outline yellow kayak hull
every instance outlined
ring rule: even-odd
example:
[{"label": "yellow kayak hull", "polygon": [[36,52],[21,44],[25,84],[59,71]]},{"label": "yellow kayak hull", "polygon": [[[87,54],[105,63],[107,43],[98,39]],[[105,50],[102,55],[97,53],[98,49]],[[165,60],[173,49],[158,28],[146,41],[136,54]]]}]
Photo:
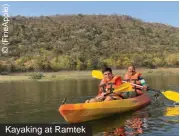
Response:
[{"label": "yellow kayak hull", "polygon": [[92,103],[88,103],[70,104],[65,104],[60,106],[59,109],[60,114],[61,114],[68,123],[78,123],[101,118],[117,113],[121,113],[129,111],[135,110],[149,104],[151,101],[150,97],[146,94],[143,94],[143,95],[133,98],[127,99],[117,100],[98,102]]}]

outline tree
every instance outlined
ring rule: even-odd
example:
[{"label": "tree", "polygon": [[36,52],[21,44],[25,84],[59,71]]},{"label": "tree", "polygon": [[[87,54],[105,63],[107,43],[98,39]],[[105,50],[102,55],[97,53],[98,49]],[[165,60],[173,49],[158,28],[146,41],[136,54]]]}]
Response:
[{"label": "tree", "polygon": [[171,54],[167,56],[165,60],[168,66],[174,67],[178,67],[179,63],[179,54]]}]

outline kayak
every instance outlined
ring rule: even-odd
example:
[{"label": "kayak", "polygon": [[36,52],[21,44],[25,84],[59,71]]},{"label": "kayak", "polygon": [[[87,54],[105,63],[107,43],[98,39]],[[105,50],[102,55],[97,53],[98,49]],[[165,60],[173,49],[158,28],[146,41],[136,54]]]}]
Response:
[{"label": "kayak", "polygon": [[109,116],[113,114],[119,113],[123,113],[129,111],[135,110],[142,107],[147,105],[150,104],[151,100],[149,96],[146,94],[142,94],[142,95],[132,98],[119,100],[105,101],[101,102],[87,103],[69,104],[64,104],[59,107],[59,111],[60,113],[68,123],[78,123],[92,120],[97,119],[103,118]]}]

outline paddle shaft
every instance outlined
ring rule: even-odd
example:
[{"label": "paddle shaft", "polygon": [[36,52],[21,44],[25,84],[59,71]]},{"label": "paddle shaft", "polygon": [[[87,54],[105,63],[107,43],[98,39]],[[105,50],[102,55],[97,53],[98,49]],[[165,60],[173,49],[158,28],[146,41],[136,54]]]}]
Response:
[{"label": "paddle shaft", "polygon": [[105,93],[104,96],[101,96],[97,97],[98,99],[106,96],[115,92],[111,92],[109,93]]},{"label": "paddle shaft", "polygon": [[[156,90],[148,87],[148,91],[149,90],[160,93],[162,92],[160,90]],[[143,86],[132,83],[129,83],[132,85],[143,88]],[[127,81],[122,81],[125,82]]]},{"label": "paddle shaft", "polygon": [[[105,92],[104,97],[108,95],[116,92],[116,90],[113,91],[108,93],[106,93]],[[102,98],[104,96],[98,96],[100,97],[96,97],[98,98]]]},{"label": "paddle shaft", "polygon": [[[107,95],[118,92],[128,92],[133,91],[132,88],[131,84],[129,83],[123,83],[123,84],[116,88],[114,88],[116,89],[108,93],[104,93],[104,96],[108,96]],[[101,97],[96,97],[98,98],[103,97],[103,96],[99,96]]]}]

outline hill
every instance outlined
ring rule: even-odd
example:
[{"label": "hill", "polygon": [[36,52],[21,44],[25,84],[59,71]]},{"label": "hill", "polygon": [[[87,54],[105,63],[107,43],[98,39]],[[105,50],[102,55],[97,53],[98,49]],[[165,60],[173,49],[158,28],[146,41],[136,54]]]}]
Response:
[{"label": "hill", "polygon": [[[168,25],[157,23],[149,23],[129,16],[121,15],[85,15],[79,14],[77,15],[59,15],[51,16],[29,17],[19,16],[11,17],[8,26],[9,46],[8,44],[9,51],[8,56],[1,53],[0,67],[0,71],[9,71],[13,72],[18,71],[48,71],[71,70],[83,70],[100,68],[104,66],[109,66],[113,68],[124,68],[133,63],[135,66],[152,68],[159,67],[178,67],[179,63],[178,55],[179,45],[179,28],[173,27]],[[0,19],[1,25],[3,22],[3,18],[1,15]],[[1,33],[1,38],[3,34]]]}]

